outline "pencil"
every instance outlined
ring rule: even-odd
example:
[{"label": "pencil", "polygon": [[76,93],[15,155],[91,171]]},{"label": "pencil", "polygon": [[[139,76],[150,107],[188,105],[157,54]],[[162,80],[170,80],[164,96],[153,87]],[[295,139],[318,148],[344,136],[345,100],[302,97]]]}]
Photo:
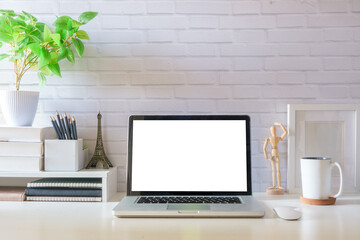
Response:
[{"label": "pencil", "polygon": [[50,116],[51,121],[55,131],[58,138],[59,139],[61,139],[61,133],[60,135],[59,131],[56,121],[55,123],[55,119],[54,119]]},{"label": "pencil", "polygon": [[64,117],[66,130],[68,135],[68,139],[72,139],[70,125],[69,118],[68,118],[66,113],[65,112]]},{"label": "pencil", "polygon": [[56,111],[56,115],[59,123],[59,130],[63,140],[64,138],[65,140],[65,132],[63,132],[61,125],[60,115],[59,115],[58,111]]},{"label": "pencil", "polygon": [[72,124],[74,136],[74,139],[77,140],[78,139],[77,134],[76,122],[74,116],[72,119]]},{"label": "pencil", "polygon": [[63,138],[65,139],[69,139],[68,133],[67,133],[63,117],[61,115],[60,117],[60,121],[61,119],[60,124],[62,129],[65,137]]}]

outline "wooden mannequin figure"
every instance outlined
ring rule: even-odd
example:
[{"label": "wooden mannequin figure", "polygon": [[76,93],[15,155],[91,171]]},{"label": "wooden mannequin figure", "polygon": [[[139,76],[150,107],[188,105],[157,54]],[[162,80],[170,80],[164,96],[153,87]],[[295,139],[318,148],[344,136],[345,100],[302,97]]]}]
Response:
[{"label": "wooden mannequin figure", "polygon": [[[284,189],[281,185],[280,161],[278,146],[278,143],[284,139],[287,134],[287,131],[283,125],[283,124],[275,122],[273,127],[271,125],[270,131],[272,136],[266,139],[264,145],[263,149],[265,158],[271,162],[272,170],[272,176],[273,186],[268,188],[267,189],[267,194],[274,195],[279,195],[284,194]],[[281,137],[276,136],[276,126],[280,126],[284,133],[283,133]],[[270,142],[271,148],[271,157],[269,158],[266,148],[267,148],[269,142]],[[278,185],[276,186],[275,178],[277,175],[277,183]],[[276,173],[275,170],[275,163],[276,165]]]}]

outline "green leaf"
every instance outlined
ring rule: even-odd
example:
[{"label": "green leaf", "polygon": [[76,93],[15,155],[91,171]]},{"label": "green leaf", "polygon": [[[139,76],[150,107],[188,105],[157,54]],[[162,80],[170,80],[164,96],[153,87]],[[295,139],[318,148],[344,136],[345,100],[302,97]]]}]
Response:
[{"label": "green leaf", "polygon": [[39,86],[40,90],[44,88],[42,87],[44,87],[46,83],[46,79],[45,75],[41,72],[38,72],[37,74],[39,81]]},{"label": "green leaf", "polygon": [[96,12],[86,12],[82,13],[79,17],[79,22],[83,24],[85,24],[89,22],[91,20],[96,17],[98,13]]},{"label": "green leaf", "polygon": [[76,34],[78,38],[83,39],[91,40],[90,39],[88,35],[87,32],[86,32],[83,30],[79,30]]},{"label": "green leaf", "polygon": [[67,57],[68,53],[68,49],[63,47],[62,48],[61,52],[57,59],[57,63],[58,62]]},{"label": "green leaf", "polygon": [[47,65],[41,68],[40,69],[40,70],[43,74],[47,76],[51,76],[52,74],[51,70],[47,67],[49,66]]},{"label": "green leaf", "polygon": [[15,12],[12,10],[0,10],[0,14],[4,15],[15,16],[16,16]]},{"label": "green leaf", "polygon": [[43,31],[44,36],[43,37],[45,42],[49,42],[53,39],[51,37],[52,33],[48,26],[45,25],[44,28],[44,33]]},{"label": "green leaf", "polygon": [[0,41],[7,42],[11,41],[13,39],[12,35],[2,32],[0,32]]},{"label": "green leaf", "polygon": [[53,64],[57,63],[57,60],[60,54],[59,54],[55,52],[50,52],[50,62],[48,63]]},{"label": "green leaf", "polygon": [[53,24],[53,26],[57,27],[55,28],[59,28],[66,29],[67,28],[67,24],[70,19],[71,21],[71,17],[67,16],[60,16],[62,17],[58,17]]},{"label": "green leaf", "polygon": [[40,68],[48,64],[49,64],[51,57],[49,52],[43,47],[42,46],[41,51],[39,63],[39,68]]},{"label": "green leaf", "polygon": [[10,56],[11,55],[5,54],[0,54],[0,61]]},{"label": "green leaf", "polygon": [[74,64],[75,62],[75,57],[73,51],[69,48],[68,50],[67,48],[68,55],[67,53],[67,58],[70,62]]},{"label": "green leaf", "polygon": [[32,43],[27,46],[31,49],[31,50],[36,56],[40,57],[41,53],[41,48],[39,43]]},{"label": "green leaf", "polygon": [[61,39],[64,41],[66,38],[67,37],[67,33],[66,29],[58,28],[56,28],[55,30],[55,34],[56,33],[60,34]]},{"label": "green leaf", "polygon": [[72,28],[77,28],[81,26],[82,24],[83,26],[83,24],[77,21],[72,19]]},{"label": "green leaf", "polygon": [[67,29],[69,32],[72,28],[72,21],[69,20],[67,23]]},{"label": "green leaf", "polygon": [[77,52],[80,58],[81,57],[82,57],[84,50],[84,45],[81,40],[77,39],[72,39],[72,41]]},{"label": "green leaf", "polygon": [[24,39],[19,42],[19,49],[22,50],[26,47],[30,39],[29,37],[25,37]]},{"label": "green leaf", "polygon": [[48,67],[51,71],[53,73],[60,77],[62,77],[61,74],[59,64],[55,63],[56,64],[49,64]]},{"label": "green leaf", "polygon": [[56,33],[52,34],[51,33],[51,37],[55,43],[59,46],[61,45],[60,38],[61,38],[60,34]]},{"label": "green leaf", "polygon": [[22,11],[23,14],[26,19],[27,17],[27,19],[32,21],[34,22],[38,21],[37,20],[35,17],[28,13],[24,11]]}]

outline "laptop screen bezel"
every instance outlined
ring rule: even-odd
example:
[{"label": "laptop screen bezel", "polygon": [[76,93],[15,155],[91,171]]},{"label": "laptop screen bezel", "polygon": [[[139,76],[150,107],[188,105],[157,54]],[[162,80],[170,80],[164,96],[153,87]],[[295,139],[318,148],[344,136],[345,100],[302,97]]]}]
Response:
[{"label": "laptop screen bezel", "polygon": [[[128,146],[128,153],[127,176],[127,196],[138,196],[161,195],[252,195],[251,172],[251,157],[250,118],[248,115],[133,115],[129,117]],[[182,191],[181,192],[177,191],[132,191],[131,187],[132,185],[132,158],[133,136],[133,122],[136,120],[200,120],[245,120],[246,124],[246,151],[247,191],[224,192],[192,191],[190,192]]]}]

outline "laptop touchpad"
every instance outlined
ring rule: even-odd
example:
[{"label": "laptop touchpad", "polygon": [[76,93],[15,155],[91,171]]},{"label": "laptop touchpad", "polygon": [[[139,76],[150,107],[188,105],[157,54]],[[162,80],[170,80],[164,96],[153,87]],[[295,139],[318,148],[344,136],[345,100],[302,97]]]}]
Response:
[{"label": "laptop touchpad", "polygon": [[210,210],[210,205],[202,204],[169,204],[167,208],[167,210],[187,210],[191,211],[202,210]]}]

